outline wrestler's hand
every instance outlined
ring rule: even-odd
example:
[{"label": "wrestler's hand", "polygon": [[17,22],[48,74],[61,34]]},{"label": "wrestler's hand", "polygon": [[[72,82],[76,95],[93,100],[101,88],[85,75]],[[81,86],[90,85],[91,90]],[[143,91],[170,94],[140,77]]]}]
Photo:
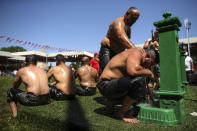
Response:
[{"label": "wrestler's hand", "polygon": [[150,42],[152,41],[152,38],[149,38],[145,41]]},{"label": "wrestler's hand", "polygon": [[154,81],[155,79],[154,75],[151,71],[150,77],[151,81]]}]

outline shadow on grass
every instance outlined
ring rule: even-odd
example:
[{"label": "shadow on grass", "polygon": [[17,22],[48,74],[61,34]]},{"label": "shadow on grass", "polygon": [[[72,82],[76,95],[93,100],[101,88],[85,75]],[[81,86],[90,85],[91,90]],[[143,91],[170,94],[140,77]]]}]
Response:
[{"label": "shadow on grass", "polygon": [[39,130],[53,130],[70,131],[74,130],[79,131],[89,131],[89,125],[88,121],[85,116],[84,112],[80,104],[78,99],[76,98],[75,100],[69,101],[68,105],[66,105],[65,109],[65,113],[62,113],[62,116],[58,116],[64,119],[62,119],[58,118],[57,115],[59,114],[55,114],[56,116],[55,118],[54,118],[49,115],[39,115],[39,112],[35,113],[26,111],[20,112],[20,113],[17,118],[12,119],[11,123],[10,124],[14,127],[19,129],[23,129],[23,127],[28,127],[28,130],[34,129]]},{"label": "shadow on grass", "polygon": [[78,99],[76,97],[76,99],[69,102],[69,104],[67,114],[68,114],[67,117],[65,124],[66,122],[66,126],[69,131],[76,130],[85,131],[89,131],[89,125],[88,121],[85,116],[84,112],[80,104]]},{"label": "shadow on grass", "polygon": [[190,101],[197,102],[197,100],[190,99],[184,98],[184,100],[189,100]]},{"label": "shadow on grass", "polygon": [[96,97],[92,99],[94,100],[98,103],[104,105],[105,105],[105,98],[103,97]]}]

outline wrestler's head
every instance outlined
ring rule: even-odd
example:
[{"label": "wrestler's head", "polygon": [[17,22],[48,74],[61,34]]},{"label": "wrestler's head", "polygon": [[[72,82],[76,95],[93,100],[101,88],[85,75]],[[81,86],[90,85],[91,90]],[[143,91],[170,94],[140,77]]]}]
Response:
[{"label": "wrestler's head", "polygon": [[94,59],[97,61],[99,61],[99,54],[100,53],[96,52],[94,54]]},{"label": "wrestler's head", "polygon": [[157,29],[154,33],[154,39],[157,40],[159,39],[159,31]]},{"label": "wrestler's head", "polygon": [[30,65],[31,64],[36,65],[37,61],[37,57],[34,55],[28,55],[30,56],[26,56],[25,60],[24,64],[25,62],[25,65]]},{"label": "wrestler's head", "polygon": [[98,57],[99,55],[98,51],[97,53],[96,51],[94,54],[94,57]]},{"label": "wrestler's head", "polygon": [[136,7],[130,7],[125,14],[124,17],[126,25],[129,25],[130,26],[136,22],[136,21],[139,17],[140,13]]},{"label": "wrestler's head", "polygon": [[82,59],[82,65],[87,64],[89,64],[89,57],[85,56],[83,56]]},{"label": "wrestler's head", "polygon": [[65,63],[65,59],[63,55],[59,54],[56,56],[56,65],[58,65],[62,63]]},{"label": "wrestler's head", "polygon": [[142,66],[146,68],[150,68],[155,62],[156,55],[154,50],[150,49],[145,50],[145,53],[143,55],[142,62]]}]

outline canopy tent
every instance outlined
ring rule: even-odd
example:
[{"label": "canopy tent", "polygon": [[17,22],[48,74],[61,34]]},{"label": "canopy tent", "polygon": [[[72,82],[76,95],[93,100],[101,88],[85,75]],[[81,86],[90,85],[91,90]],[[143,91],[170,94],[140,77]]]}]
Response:
[{"label": "canopy tent", "polygon": [[19,56],[14,56],[10,58],[7,59],[12,60],[21,61],[25,61],[25,57]]},{"label": "canopy tent", "polygon": [[24,51],[22,52],[18,52],[12,53],[12,55],[17,56],[22,56],[35,55],[37,56],[38,61],[47,62],[47,53],[43,52],[35,51]]},{"label": "canopy tent", "polygon": [[94,55],[95,54],[85,51],[73,51],[61,52],[53,53],[49,53],[34,51],[25,51],[23,52],[18,52],[12,53],[12,55],[19,56],[23,56],[34,55],[38,56],[38,60],[40,61],[47,62],[54,62],[55,60],[55,56],[59,54],[61,54],[66,58],[64,59],[68,62],[76,62],[80,61],[81,57],[83,56],[87,56],[92,58]]},{"label": "canopy tent", "polygon": [[55,61],[55,56],[59,54],[63,55],[65,58],[67,62],[79,62],[83,56],[87,56],[91,58],[95,55],[94,54],[86,51],[69,51],[67,52],[62,52],[52,53],[48,54],[48,60],[51,61]]},{"label": "canopy tent", "polygon": [[17,56],[22,56],[35,55],[43,57],[47,57],[47,53],[43,52],[35,51],[25,51],[21,52],[16,52],[11,54]]},{"label": "canopy tent", "polygon": [[12,53],[3,51],[0,51],[0,64],[16,63],[17,63],[21,61],[22,63],[25,59],[25,57],[17,56],[12,55]]}]

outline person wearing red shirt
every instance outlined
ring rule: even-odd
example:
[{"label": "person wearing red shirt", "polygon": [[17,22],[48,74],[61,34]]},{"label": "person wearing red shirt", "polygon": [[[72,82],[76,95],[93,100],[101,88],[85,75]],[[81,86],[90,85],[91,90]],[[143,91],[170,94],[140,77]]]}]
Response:
[{"label": "person wearing red shirt", "polygon": [[96,51],[96,53],[94,53],[94,59],[93,57],[90,61],[90,65],[97,70],[98,77],[99,75],[99,55]]}]

